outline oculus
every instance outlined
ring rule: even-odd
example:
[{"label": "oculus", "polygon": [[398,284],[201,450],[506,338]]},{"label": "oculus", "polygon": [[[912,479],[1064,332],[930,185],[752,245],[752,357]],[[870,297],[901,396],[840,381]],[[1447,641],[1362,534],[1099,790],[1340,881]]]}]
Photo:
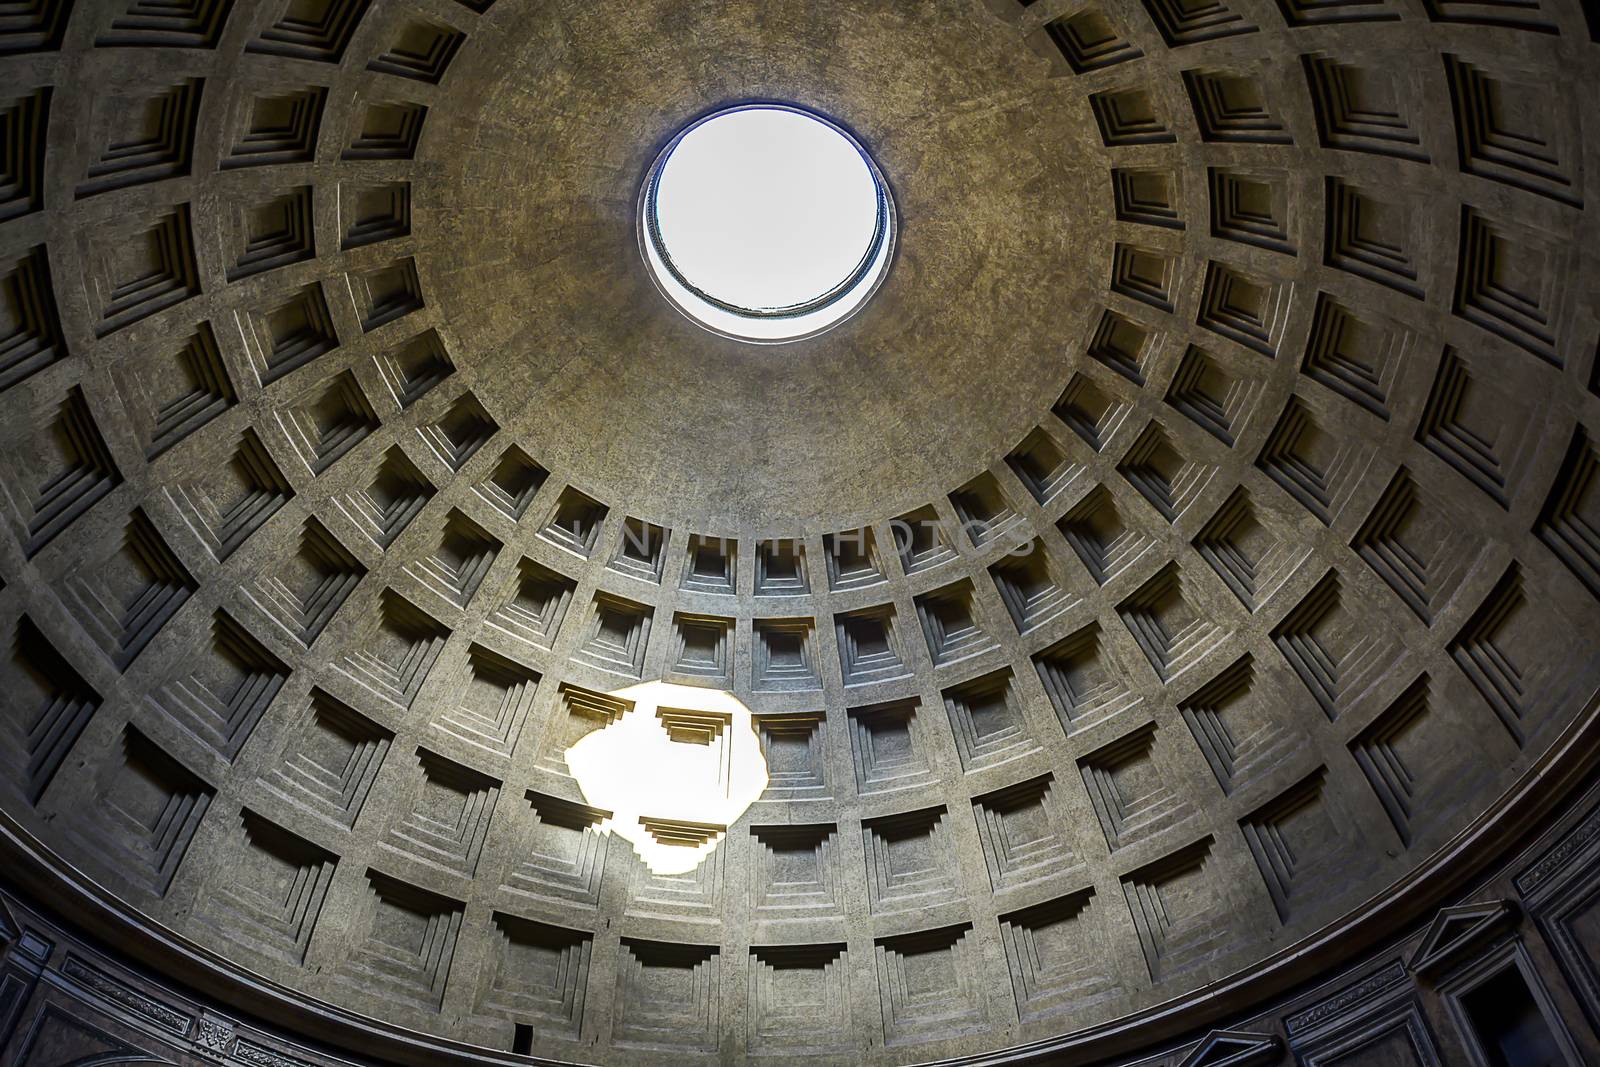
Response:
[{"label": "oculus", "polygon": [[694,121],[671,139],[648,171],[639,199],[639,238],[643,256],[658,290],[682,313],[713,333],[753,343],[774,344],[816,336],[848,318],[866,304],[888,272],[895,242],[895,211],[889,189],[875,163],[852,134],[817,114],[784,104],[752,104],[718,111]]}]

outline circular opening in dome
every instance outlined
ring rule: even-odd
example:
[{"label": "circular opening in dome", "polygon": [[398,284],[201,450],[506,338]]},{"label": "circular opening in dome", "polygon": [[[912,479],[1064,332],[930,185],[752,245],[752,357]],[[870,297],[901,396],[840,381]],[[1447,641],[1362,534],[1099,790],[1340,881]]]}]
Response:
[{"label": "circular opening in dome", "polygon": [[888,272],[894,241],[894,206],[881,173],[861,145],[848,132],[818,115],[786,105],[756,104],[724,110],[699,119],[677,134],[655,160],[640,195],[640,244],[655,283],[672,305],[713,333],[756,343],[778,343],[812,337],[838,324],[862,307]]}]

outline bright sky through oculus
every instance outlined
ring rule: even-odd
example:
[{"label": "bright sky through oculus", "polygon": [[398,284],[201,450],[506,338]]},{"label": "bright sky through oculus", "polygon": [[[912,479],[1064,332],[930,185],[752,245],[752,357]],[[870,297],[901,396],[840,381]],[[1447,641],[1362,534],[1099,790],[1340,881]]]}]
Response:
[{"label": "bright sky through oculus", "polygon": [[659,156],[641,196],[641,244],[658,286],[679,309],[713,331],[751,341],[770,343],[813,335],[848,317],[869,297],[888,268],[893,246],[893,209],[880,174],[858,143],[843,130],[809,112],[773,105],[745,107],[718,113],[689,126]]}]

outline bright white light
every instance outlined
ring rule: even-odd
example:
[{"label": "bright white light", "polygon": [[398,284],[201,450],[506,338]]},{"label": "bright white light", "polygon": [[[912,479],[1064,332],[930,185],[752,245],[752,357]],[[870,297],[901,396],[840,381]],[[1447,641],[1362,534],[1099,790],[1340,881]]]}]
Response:
[{"label": "bright white light", "polygon": [[862,305],[881,281],[892,257],[894,214],[885,184],[861,146],[843,130],[810,113],[776,105],[759,105],[719,112],[688,127],[657,158],[640,200],[640,244],[657,285],[678,309],[715,332],[750,341],[772,343],[814,335],[842,321]]},{"label": "bright white light", "polygon": [[748,709],[730,693],[657,681],[628,687],[611,694],[633,702],[634,707],[606,728],[589,734],[567,750],[566,761],[588,804],[613,812],[600,828],[626,838],[653,873],[667,876],[692,871],[718,846],[726,830],[768,786],[768,772]]},{"label": "bright white light", "polygon": [[663,164],[657,183],[657,215],[662,243],[688,284],[742,307],[767,310],[803,305],[827,293],[858,268],[871,249],[877,224],[877,182],[857,147],[831,127],[796,111],[753,109],[729,113],[690,129]]}]

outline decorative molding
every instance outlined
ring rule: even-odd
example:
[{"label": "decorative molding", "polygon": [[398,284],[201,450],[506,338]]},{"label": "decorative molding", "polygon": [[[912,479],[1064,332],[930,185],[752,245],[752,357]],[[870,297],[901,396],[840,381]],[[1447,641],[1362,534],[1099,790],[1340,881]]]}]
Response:
[{"label": "decorative molding", "polygon": [[1459,964],[1463,957],[1512,927],[1520,915],[1518,907],[1512,902],[1501,900],[1488,903],[1460,905],[1442,909],[1429,926],[1420,944],[1408,962],[1409,969],[1421,977],[1431,980],[1439,978]]},{"label": "decorative molding", "polygon": [[1283,1040],[1277,1035],[1228,1030],[1215,1030],[1208,1034],[1194,1050],[1180,1062],[1179,1067],[1250,1067],[1275,1062],[1283,1050]]},{"label": "decorative molding", "polygon": [[193,1023],[192,1017],[142,994],[119,980],[108,975],[77,957],[69,955],[61,969],[62,974],[102,997],[178,1036],[187,1036]]},{"label": "decorative molding", "polygon": [[1375,996],[1407,980],[1408,973],[1403,962],[1395,961],[1367,978],[1345,988],[1337,994],[1305,1011],[1288,1017],[1285,1021],[1285,1028],[1292,1035],[1309,1030],[1328,1019],[1342,1013],[1354,1005]]},{"label": "decorative molding", "polygon": [[1597,807],[1533,864],[1517,875],[1513,881],[1519,893],[1525,898],[1535,897],[1550,879],[1565,868],[1574,855],[1600,839],[1600,807]]},{"label": "decorative molding", "polygon": [[230,1046],[234,1043],[236,1035],[236,1024],[230,1020],[207,1013],[202,1015],[196,1035],[196,1041],[200,1052],[218,1060],[223,1059]]},{"label": "decorative molding", "polygon": [[310,1063],[243,1038],[237,1038],[232,1051],[232,1058],[255,1067],[315,1067]]}]

